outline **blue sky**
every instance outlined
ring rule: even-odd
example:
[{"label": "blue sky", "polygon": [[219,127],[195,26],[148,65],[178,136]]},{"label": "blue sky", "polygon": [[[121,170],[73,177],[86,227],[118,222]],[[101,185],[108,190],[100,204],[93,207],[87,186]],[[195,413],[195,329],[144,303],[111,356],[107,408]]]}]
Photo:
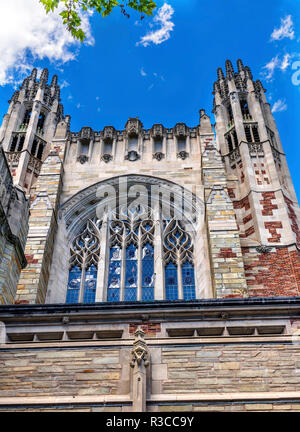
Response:
[{"label": "blue sky", "polygon": [[[32,65],[40,68],[48,67],[51,75],[56,72],[62,85],[61,96],[66,114],[71,114],[71,129],[76,132],[83,126],[89,126],[100,131],[106,124],[122,129],[129,117],[139,116],[146,129],[154,123],[162,123],[167,127],[172,127],[178,122],[186,122],[190,127],[198,124],[199,108],[205,108],[207,113],[211,115],[213,98],[212,89],[217,67],[223,66],[228,57],[234,64],[238,58],[251,67],[255,79],[261,79],[267,91],[267,97],[272,105],[298,197],[300,198],[299,142],[300,96],[300,85],[292,82],[293,73],[292,66],[300,57],[300,4],[298,0],[255,0],[244,2],[237,0],[178,0],[158,1],[158,6],[169,5],[165,10],[170,16],[164,21],[154,21],[154,17],[146,18],[141,22],[133,12],[128,20],[117,11],[103,20],[96,14],[85,21],[88,32],[88,43],[82,46],[72,43],[67,35],[59,35],[59,26],[51,27],[54,21],[42,22],[41,17],[36,15],[36,0],[11,0],[10,6],[0,5],[0,99],[0,114],[5,115],[8,106],[7,102],[17,82]],[[13,30],[9,21],[9,7],[19,9],[22,20]],[[160,28],[164,29],[162,40],[154,36],[147,46],[142,45],[143,37]],[[33,39],[31,33],[33,26],[41,44]],[[27,26],[25,14],[30,11]],[[21,4],[26,4],[27,9],[21,10]]]}]

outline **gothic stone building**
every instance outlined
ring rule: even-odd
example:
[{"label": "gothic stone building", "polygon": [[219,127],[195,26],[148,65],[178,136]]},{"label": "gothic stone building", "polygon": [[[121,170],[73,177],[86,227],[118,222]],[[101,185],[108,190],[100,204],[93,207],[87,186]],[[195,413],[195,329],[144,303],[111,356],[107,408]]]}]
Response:
[{"label": "gothic stone building", "polygon": [[169,129],[158,123],[146,130],[139,118],[129,118],[122,131],[108,125],[98,132],[87,126],[76,132],[70,131],[70,116],[64,116],[56,75],[48,84],[48,71],[44,70],[38,80],[35,68],[12,98],[0,131],[1,204],[0,209],[0,322],[0,409],[6,411],[223,411],[300,410],[300,315],[300,230],[300,212],[278,131],[261,82],[253,80],[250,69],[238,59],[236,72],[230,61],[226,61],[226,74],[219,68],[213,90],[214,97],[215,135],[209,116],[201,109],[199,123],[192,128],[181,122]]}]

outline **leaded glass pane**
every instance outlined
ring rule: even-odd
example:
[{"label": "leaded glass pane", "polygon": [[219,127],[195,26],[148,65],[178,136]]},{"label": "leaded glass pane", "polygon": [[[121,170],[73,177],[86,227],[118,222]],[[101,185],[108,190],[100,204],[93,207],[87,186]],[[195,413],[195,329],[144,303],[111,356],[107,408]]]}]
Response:
[{"label": "leaded glass pane", "polygon": [[152,246],[148,242],[144,247],[142,253],[142,300],[154,300],[154,250]]},{"label": "leaded glass pane", "polygon": [[107,300],[112,302],[120,301],[120,294],[121,272],[121,247],[114,247],[110,249],[110,257],[109,270],[108,283]]},{"label": "leaded glass pane", "polygon": [[124,301],[137,301],[137,247],[132,243],[126,248],[126,255],[125,278],[125,282]]},{"label": "leaded glass pane", "polygon": [[78,303],[79,299],[80,284],[81,278],[81,270],[79,266],[75,266],[70,269],[69,274],[68,287],[67,292],[66,303]]},{"label": "leaded glass pane", "polygon": [[86,303],[93,303],[95,302],[95,298],[97,281],[97,268],[94,266],[96,265],[92,265],[86,270],[85,275],[84,289],[83,302]]},{"label": "leaded glass pane", "polygon": [[183,296],[184,300],[192,300],[196,298],[195,293],[195,286],[194,269],[193,265],[187,261],[182,265],[182,276],[183,292]]},{"label": "leaded glass pane", "polygon": [[177,272],[177,268],[171,261],[166,265],[165,270],[165,281],[166,299],[169,300],[177,300],[178,298],[178,287]]}]

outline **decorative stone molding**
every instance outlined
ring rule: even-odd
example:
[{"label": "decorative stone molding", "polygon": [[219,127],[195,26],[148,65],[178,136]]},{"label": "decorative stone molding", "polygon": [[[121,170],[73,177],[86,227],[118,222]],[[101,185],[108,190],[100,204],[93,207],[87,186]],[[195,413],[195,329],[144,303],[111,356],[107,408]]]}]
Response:
[{"label": "decorative stone molding", "polygon": [[234,162],[241,157],[240,152],[238,148],[235,149],[230,153],[228,155],[230,162]]}]

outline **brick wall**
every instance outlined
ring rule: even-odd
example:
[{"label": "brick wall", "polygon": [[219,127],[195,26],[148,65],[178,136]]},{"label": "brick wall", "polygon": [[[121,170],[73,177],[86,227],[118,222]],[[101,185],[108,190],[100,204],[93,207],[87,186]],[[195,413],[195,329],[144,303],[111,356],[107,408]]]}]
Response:
[{"label": "brick wall", "polygon": [[255,248],[242,248],[242,251],[244,260],[245,274],[248,287],[249,296],[300,296],[300,252],[296,250],[291,251],[287,248],[277,248],[273,251],[265,254],[258,253]]}]

